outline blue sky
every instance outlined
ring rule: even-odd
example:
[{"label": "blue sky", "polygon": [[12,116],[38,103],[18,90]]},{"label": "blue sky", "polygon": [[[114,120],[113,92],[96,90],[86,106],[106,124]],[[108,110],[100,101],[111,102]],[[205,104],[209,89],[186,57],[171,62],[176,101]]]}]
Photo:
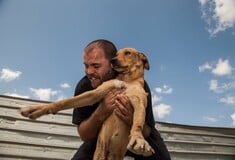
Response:
[{"label": "blue sky", "polygon": [[73,96],[74,88],[79,79],[84,75],[82,59],[82,52],[86,44],[93,40],[101,38],[113,41],[118,48],[133,47],[144,53],[148,56],[150,64],[150,70],[146,71],[145,78],[151,87],[155,120],[159,121],[193,125],[227,127],[235,127],[235,9],[235,0],[179,0],[175,1],[171,0],[158,1],[154,0],[121,0],[117,1],[111,0],[79,0],[42,0],[38,1],[26,0],[0,0],[0,94],[5,95],[18,96],[28,98],[54,101],[60,99]]}]

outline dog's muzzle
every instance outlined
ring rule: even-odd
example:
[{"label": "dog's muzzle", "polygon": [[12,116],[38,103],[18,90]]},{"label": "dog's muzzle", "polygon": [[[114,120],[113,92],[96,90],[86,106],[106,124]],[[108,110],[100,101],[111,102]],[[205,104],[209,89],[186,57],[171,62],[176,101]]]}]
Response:
[{"label": "dog's muzzle", "polygon": [[111,62],[112,65],[116,65],[117,61],[117,59],[116,58],[112,58],[110,62]]},{"label": "dog's muzzle", "polygon": [[120,73],[124,73],[128,72],[128,66],[122,66],[120,62],[119,62],[117,58],[113,58],[112,60],[111,58],[111,62],[110,60],[112,68],[117,72]]},{"label": "dog's muzzle", "polygon": [[112,68],[114,69],[119,67],[118,62],[116,58],[112,58],[110,62],[111,62]]}]

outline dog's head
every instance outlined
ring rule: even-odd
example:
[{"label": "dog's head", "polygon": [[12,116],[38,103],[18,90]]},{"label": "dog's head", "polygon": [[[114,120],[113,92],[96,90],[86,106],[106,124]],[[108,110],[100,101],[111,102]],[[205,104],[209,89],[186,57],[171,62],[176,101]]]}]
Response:
[{"label": "dog's head", "polygon": [[134,72],[137,70],[143,71],[145,69],[149,70],[149,63],[147,58],[144,54],[137,51],[136,49],[132,48],[122,48],[124,49],[120,49],[117,53],[117,56],[112,59],[111,62],[114,70],[118,72],[119,73],[129,73]]}]

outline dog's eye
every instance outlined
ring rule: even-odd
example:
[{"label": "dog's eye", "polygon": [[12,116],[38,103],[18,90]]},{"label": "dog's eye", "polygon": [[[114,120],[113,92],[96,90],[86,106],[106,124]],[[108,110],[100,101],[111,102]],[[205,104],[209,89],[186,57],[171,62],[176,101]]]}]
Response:
[{"label": "dog's eye", "polygon": [[128,51],[127,52],[126,50],[125,55],[130,55],[132,53]]}]

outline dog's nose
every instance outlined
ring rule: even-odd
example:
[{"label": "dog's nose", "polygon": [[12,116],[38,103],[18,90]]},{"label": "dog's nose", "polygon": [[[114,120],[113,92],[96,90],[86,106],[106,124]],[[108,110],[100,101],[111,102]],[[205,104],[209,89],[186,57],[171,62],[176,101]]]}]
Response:
[{"label": "dog's nose", "polygon": [[111,62],[111,64],[115,65],[116,63],[116,58],[112,58],[110,62]]}]

